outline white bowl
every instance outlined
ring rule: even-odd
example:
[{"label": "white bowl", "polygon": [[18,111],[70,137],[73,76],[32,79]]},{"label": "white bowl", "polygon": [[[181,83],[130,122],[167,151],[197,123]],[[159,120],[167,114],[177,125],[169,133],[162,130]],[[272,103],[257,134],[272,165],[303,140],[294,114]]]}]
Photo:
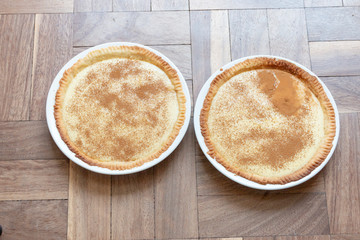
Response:
[{"label": "white bowl", "polygon": [[[339,124],[339,114],[334,100],[330,92],[323,82],[313,73],[308,69],[300,64],[288,59],[276,56],[262,55],[256,55],[242,58],[231,62],[222,67],[222,71],[218,70],[208,79],[202,88],[198,96],[194,110],[194,127],[197,139],[202,150],[205,155],[212,165],[223,174],[227,177],[236,182],[245,186],[256,189],[263,190],[276,190],[285,189],[296,186],[307,181],[317,174],[327,164],[333,153],[338,142],[340,125]],[[333,142],[333,146],[330,152],[325,160],[315,169],[308,175],[301,179],[296,181],[281,185],[282,184],[269,184],[263,185],[256,182],[252,181],[237,175],[227,170],[223,166],[210,156],[206,153],[209,151],[204,141],[204,139],[201,133],[200,122],[200,114],[203,104],[205,98],[207,94],[211,83],[216,76],[225,70],[230,68],[236,64],[244,61],[248,59],[256,58],[257,57],[266,57],[280,59],[288,61],[298,66],[317,78],[322,85],[330,101],[333,106],[335,112],[336,126],[336,133]]]},{"label": "white bowl", "polygon": [[[139,44],[124,42],[113,42],[111,43],[107,43],[95,46],[80,53],[69,61],[65,65],[57,74],[50,88],[47,99],[46,106],[46,115],[48,127],[55,142],[62,152],[75,163],[91,171],[103,174],[112,175],[121,175],[135,173],[149,168],[159,163],[175,150],[175,148],[179,145],[187,130],[189,124],[191,112],[191,100],[188,88],[184,78],[178,68],[169,59],[159,52],[151,48]],[[73,152],[68,147],[62,139],[56,126],[54,115],[55,96],[59,86],[59,82],[63,75],[64,71],[72,66],[76,62],[87,55],[90,51],[108,47],[110,46],[139,46],[151,51],[159,56],[173,67],[177,72],[181,81],[181,82],[186,99],[186,108],[185,121],[177,137],[169,148],[157,158],[140,166],[131,169],[123,170],[112,170],[96,166],[92,166],[77,158]]]}]

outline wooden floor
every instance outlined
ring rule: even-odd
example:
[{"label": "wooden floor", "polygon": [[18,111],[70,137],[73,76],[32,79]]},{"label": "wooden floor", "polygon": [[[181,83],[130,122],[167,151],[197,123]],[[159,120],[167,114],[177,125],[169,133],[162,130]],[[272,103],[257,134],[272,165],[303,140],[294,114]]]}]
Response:
[{"label": "wooden floor", "polygon": [[[360,240],[360,0],[106,0],[0,0],[0,223],[3,227],[2,240],[19,239],[204,239],[269,240]],[[216,69],[234,59],[255,54],[273,54],[293,59],[312,69],[327,85],[334,96],[340,112],[341,127],[338,147],[326,168],[310,181],[298,187],[284,191],[268,192],[251,190],[229,180],[212,167],[202,153],[195,139],[192,122],[183,141],[174,153],[159,165],[143,172],[128,176],[107,176],[95,174],[81,168],[69,161],[58,149],[49,134],[45,119],[45,103],[49,87],[57,72],[70,58],[88,47],[110,41],[127,41],[145,44],[162,52],[178,66],[186,79],[195,100],[204,82]]]}]

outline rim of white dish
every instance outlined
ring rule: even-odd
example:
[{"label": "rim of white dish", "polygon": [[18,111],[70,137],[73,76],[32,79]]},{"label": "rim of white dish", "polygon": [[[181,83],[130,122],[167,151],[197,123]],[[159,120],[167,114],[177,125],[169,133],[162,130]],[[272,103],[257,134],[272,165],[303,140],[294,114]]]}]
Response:
[{"label": "rim of white dish", "polygon": [[[212,165],[219,171],[224,175],[230,179],[242,185],[246,186],[250,188],[261,190],[279,190],[294,187],[307,181],[313,177],[322,170],[329,161],[336,147],[338,141],[340,128],[339,115],[337,107],[333,97],[329,90],[326,86],[314,73],[304,66],[300,64],[289,59],[277,56],[267,55],[255,55],[238,59],[231,62],[222,67],[212,74],[208,80],[204,84],[197,98],[194,110],[194,127],[197,139],[200,146],[203,152]],[[209,150],[206,145],[203,137],[201,133],[200,122],[200,113],[203,106],[204,100],[208,92],[211,83],[217,75],[239,63],[249,59],[257,58],[259,57],[274,58],[280,60],[284,60],[294,64],[301,68],[310,74],[316,77],[321,84],[334,109],[335,114],[336,126],[336,133],[332,143],[333,145],[328,155],[324,161],[308,175],[296,181],[284,184],[269,184],[263,185],[253,181],[247,179],[237,175],[227,170],[224,166],[219,163],[213,158],[207,154]]]},{"label": "rim of white dish", "polygon": [[[188,128],[190,120],[191,110],[191,100],[188,88],[185,79],[175,64],[160,52],[151,48],[140,44],[128,42],[109,42],[111,43],[106,43],[92,47],[80,53],[67,62],[58,73],[54,79],[49,91],[46,104],[46,116],[48,127],[52,137],[59,148],[71,161],[84,168],[94,172],[109,175],[123,175],[130,174],[142,171],[154,166],[163,160],[173,152],[182,140]],[[114,170],[90,165],[75,156],[75,154],[68,147],[62,139],[57,128],[54,113],[55,96],[59,86],[59,82],[62,77],[64,72],[80,59],[86,56],[90,52],[99,49],[105,48],[112,46],[138,46],[146,49],[154,53],[159,56],[176,70],[181,82],[186,99],[186,111],[184,123],[179,133],[170,147],[157,158],[140,166],[124,170]]]}]

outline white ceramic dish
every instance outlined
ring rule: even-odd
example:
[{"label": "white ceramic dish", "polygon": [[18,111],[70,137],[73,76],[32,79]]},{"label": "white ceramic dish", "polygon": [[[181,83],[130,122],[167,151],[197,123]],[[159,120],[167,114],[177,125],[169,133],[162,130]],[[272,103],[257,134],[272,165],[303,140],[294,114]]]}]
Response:
[{"label": "white ceramic dish", "polygon": [[[55,142],[62,152],[75,163],[91,171],[103,174],[112,175],[120,175],[129,174],[145,170],[157,164],[166,158],[179,144],[183,138],[187,130],[189,124],[191,112],[191,100],[188,88],[184,78],[178,68],[165,56],[159,52],[151,48],[139,44],[124,42],[114,42],[103,44],[87,49],[71,59],[57,74],[50,88],[47,99],[46,108],[46,115],[48,127]],[[126,170],[112,170],[96,166],[92,166],[84,162],[75,156],[76,155],[72,152],[61,138],[56,125],[54,114],[55,95],[59,87],[59,82],[63,75],[64,71],[72,66],[75,62],[84,57],[91,51],[103,48],[110,46],[139,46],[149,50],[161,57],[173,67],[177,72],[180,78],[186,99],[186,111],[184,124],[174,142],[165,152],[160,155],[160,157],[144,164],[138,167]]]},{"label": "white ceramic dish", "polygon": [[[218,70],[208,79],[202,88],[198,96],[195,107],[194,112],[194,127],[197,139],[202,150],[205,155],[212,165],[223,174],[227,177],[236,182],[245,186],[256,189],[263,190],[277,190],[284,189],[296,186],[307,181],[317,174],[327,164],[333,153],[338,142],[340,125],[339,120],[339,115],[337,107],[333,98],[330,92],[323,82],[313,73],[305,67],[295,62],[285,58],[275,56],[263,55],[259,55],[255,56],[251,56],[239,59],[229,63],[222,67],[222,71]],[[306,71],[312,75],[316,76],[323,87],[334,108],[336,121],[336,134],[333,141],[333,146],[329,154],[322,164],[312,171],[310,174],[299,180],[282,185],[278,184],[269,184],[263,185],[249,180],[245,178],[239,176],[227,170],[220,164],[214,159],[207,154],[208,150],[203,137],[201,133],[200,122],[200,114],[203,104],[205,98],[207,94],[211,83],[215,77],[223,71],[230,68],[236,64],[255,57],[268,57],[285,60],[295,64]]]}]

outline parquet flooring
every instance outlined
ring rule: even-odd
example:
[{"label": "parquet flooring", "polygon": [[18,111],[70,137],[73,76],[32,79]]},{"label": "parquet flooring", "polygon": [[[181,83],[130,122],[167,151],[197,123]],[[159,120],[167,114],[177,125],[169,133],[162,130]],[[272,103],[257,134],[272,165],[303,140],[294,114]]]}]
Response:
[{"label": "parquet flooring", "polygon": [[[105,239],[190,239],[235,240],[360,240],[360,0],[354,0],[100,0],[0,0],[0,224],[4,228],[0,240],[19,239]],[[55,145],[48,131],[45,116],[45,104],[48,90],[57,72],[71,57],[92,46],[111,41],[128,41],[148,45],[168,56],[178,67],[185,77],[194,104],[201,88],[210,75],[224,64],[241,57],[259,54],[279,55],[297,61],[311,69],[324,81],[333,94],[339,109],[341,126],[339,144],[329,164],[315,177],[306,183],[292,189],[270,192],[249,189],[227,179],[212,166],[202,153],[195,139],[192,121],[181,144],[168,158],[158,165],[141,173],[125,176],[104,176],[87,171],[69,161]]]}]

